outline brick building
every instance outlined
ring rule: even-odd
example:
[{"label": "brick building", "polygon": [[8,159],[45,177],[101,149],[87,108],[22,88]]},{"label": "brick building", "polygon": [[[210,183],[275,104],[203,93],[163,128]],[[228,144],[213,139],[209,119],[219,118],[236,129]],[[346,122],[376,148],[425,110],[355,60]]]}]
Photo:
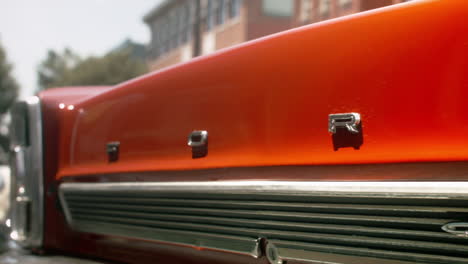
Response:
[{"label": "brick building", "polygon": [[148,61],[150,69],[154,70],[188,60],[197,55],[209,54],[213,51],[295,27],[337,17],[406,1],[409,0],[198,0],[165,0],[143,17],[145,22],[151,29],[151,41],[148,46]]}]

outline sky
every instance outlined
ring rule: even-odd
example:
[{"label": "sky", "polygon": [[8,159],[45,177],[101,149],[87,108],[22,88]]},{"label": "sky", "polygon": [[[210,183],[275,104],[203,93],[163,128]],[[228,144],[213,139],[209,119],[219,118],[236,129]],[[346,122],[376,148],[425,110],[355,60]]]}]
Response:
[{"label": "sky", "polygon": [[75,52],[82,56],[101,55],[122,43],[125,39],[130,38],[135,41],[146,44],[150,38],[150,32],[147,26],[142,21],[143,16],[162,1],[159,0],[42,0],[0,0],[0,41],[7,52],[8,59],[14,66],[13,73],[21,87],[20,96],[23,98],[33,94],[37,89],[37,75],[36,71],[39,64],[46,56],[48,49],[62,51],[65,47],[69,47]]}]

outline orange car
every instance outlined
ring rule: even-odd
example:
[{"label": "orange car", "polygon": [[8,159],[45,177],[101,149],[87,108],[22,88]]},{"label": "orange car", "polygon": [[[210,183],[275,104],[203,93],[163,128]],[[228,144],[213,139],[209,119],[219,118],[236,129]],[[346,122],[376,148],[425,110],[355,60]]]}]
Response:
[{"label": "orange car", "polygon": [[128,263],[156,262],[185,263],[423,263],[468,263],[468,52],[468,0],[427,0],[389,7],[319,23],[256,40],[112,87],[59,88],[40,92],[38,96],[17,104],[13,110],[14,194],[13,238],[33,250],[51,250]]}]

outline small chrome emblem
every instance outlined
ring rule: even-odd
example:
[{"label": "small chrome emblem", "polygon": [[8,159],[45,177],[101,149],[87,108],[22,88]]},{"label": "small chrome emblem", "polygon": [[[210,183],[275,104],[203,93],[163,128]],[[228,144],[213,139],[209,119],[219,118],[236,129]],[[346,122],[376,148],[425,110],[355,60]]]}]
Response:
[{"label": "small chrome emblem", "polygon": [[442,230],[446,232],[460,237],[464,237],[468,238],[468,222],[452,222],[454,223],[449,223],[443,226],[442,225]]},{"label": "small chrome emblem", "polygon": [[361,133],[360,132],[358,127],[361,122],[361,118],[359,113],[341,113],[339,114],[330,114],[329,117],[328,131],[333,134],[336,134],[337,128],[343,128],[347,129],[350,133],[355,134]]}]

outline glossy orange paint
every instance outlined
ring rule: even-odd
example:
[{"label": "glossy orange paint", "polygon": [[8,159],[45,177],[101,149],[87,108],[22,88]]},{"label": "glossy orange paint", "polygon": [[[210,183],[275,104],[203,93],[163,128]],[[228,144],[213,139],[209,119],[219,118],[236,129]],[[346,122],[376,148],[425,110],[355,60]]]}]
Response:
[{"label": "glossy orange paint", "polygon": [[[299,180],[406,180],[405,175],[391,172],[403,169],[409,172],[414,165],[395,164],[380,173],[361,173],[364,166],[308,166],[306,172],[302,166],[273,167],[277,165],[313,165],[453,161],[468,160],[468,36],[468,2],[461,0],[425,0],[416,1],[307,26],[251,42],[138,78],[114,87],[62,88],[40,92],[44,122],[45,191],[46,195],[44,248],[128,263],[226,263],[268,263],[264,257],[258,260],[210,250],[188,248],[154,242],[74,232],[66,223],[57,201],[57,185],[63,181],[161,181],[254,179]],[[329,113],[360,112],[363,120],[364,143],[360,150],[349,148],[334,151],[331,137],[327,131],[327,120]],[[411,180],[426,180],[430,177],[440,180],[465,180],[466,162],[435,164],[433,174],[418,174]],[[189,132],[199,129],[209,130],[209,155],[205,158],[193,160],[186,142]],[[121,141],[120,161],[111,164],[107,163],[106,144],[111,141]],[[186,172],[187,170],[254,166],[273,166],[261,173],[254,168],[240,168],[237,174],[224,170],[214,170]],[[111,173],[153,171],[154,174],[133,173],[122,175]]]},{"label": "glossy orange paint", "polygon": [[[468,160],[468,2],[427,0],[398,5],[303,27],[257,40],[132,80],[92,95],[73,101],[74,110],[56,108],[59,113],[58,171],[56,179],[68,176],[121,172],[203,169],[207,168],[315,164],[347,164],[434,161],[463,161]],[[333,151],[331,136],[327,131],[327,120],[329,113],[360,112],[363,120],[364,143],[360,150],[349,148]],[[188,134],[194,130],[207,130],[209,134],[209,155],[205,158],[192,160],[191,150],[186,144]],[[121,141],[120,161],[111,164],[107,163],[106,142]],[[70,90],[63,90],[59,93],[44,91],[39,95],[45,103],[55,101]]]}]

